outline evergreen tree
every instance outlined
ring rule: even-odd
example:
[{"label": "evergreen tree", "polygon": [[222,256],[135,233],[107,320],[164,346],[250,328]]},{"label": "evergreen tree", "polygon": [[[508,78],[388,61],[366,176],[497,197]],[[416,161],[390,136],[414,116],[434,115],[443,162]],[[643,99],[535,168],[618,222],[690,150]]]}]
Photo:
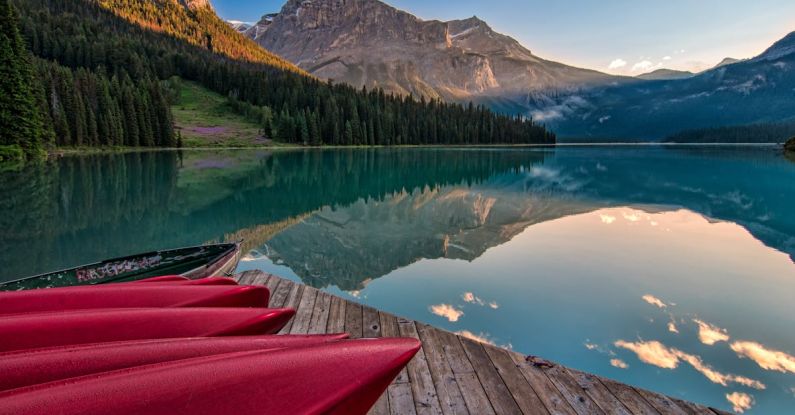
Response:
[{"label": "evergreen tree", "polygon": [[34,82],[33,72],[30,63],[30,57],[20,33],[18,19],[15,8],[10,4],[9,0],[0,0],[0,145],[19,145],[29,154],[41,150],[43,131],[39,112],[40,106],[36,96],[37,86]]}]

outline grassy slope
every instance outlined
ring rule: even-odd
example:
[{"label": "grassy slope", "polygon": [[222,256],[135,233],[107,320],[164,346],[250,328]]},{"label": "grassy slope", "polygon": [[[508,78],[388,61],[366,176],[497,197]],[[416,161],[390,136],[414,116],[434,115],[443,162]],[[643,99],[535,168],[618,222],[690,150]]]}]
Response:
[{"label": "grassy slope", "polygon": [[261,146],[270,144],[270,141],[262,137],[260,126],[235,113],[223,96],[208,90],[192,82],[180,81],[179,86],[179,98],[177,103],[171,107],[177,129],[181,132],[184,147],[212,147],[216,146],[233,147]]}]

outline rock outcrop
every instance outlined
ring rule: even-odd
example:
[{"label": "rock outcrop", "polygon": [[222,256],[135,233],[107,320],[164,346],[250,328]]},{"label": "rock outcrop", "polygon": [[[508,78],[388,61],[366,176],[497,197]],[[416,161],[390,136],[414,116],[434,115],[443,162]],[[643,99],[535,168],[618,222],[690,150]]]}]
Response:
[{"label": "rock outcrop", "polygon": [[361,87],[380,87],[390,92],[451,100],[468,100],[476,97],[523,100],[540,91],[577,89],[589,85],[610,83],[622,79],[595,71],[577,68],[541,59],[510,37],[497,33],[485,22],[475,17],[447,22],[423,20],[376,0],[289,0],[278,14],[266,16],[246,33],[264,47],[290,60],[316,76]]}]

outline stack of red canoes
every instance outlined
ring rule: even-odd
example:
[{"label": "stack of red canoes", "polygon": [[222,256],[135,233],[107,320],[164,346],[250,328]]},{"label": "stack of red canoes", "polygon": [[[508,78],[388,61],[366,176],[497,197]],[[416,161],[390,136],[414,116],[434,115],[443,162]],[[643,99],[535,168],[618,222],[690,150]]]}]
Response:
[{"label": "stack of red canoes", "polygon": [[160,277],[129,284],[58,288],[0,293],[0,414],[365,414],[421,346],[415,339],[370,339],[348,340],[346,334],[292,336],[275,334],[294,316],[292,309],[268,309],[269,293],[266,287],[240,286],[230,278],[188,280],[178,277]]}]

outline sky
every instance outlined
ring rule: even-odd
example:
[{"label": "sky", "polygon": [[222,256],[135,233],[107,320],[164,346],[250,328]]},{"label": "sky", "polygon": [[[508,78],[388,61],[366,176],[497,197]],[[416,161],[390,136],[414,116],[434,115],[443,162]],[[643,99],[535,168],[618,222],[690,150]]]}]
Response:
[{"label": "sky", "polygon": [[[760,53],[773,43],[795,29],[795,1],[789,0],[470,0],[387,0],[386,3],[424,19],[450,20],[478,16],[497,31],[513,37],[538,56],[572,65],[623,75],[635,75],[664,67],[695,72],[710,68],[726,57],[749,58]],[[226,20],[257,21],[262,14],[279,11],[285,0],[211,0],[218,14]]]}]

